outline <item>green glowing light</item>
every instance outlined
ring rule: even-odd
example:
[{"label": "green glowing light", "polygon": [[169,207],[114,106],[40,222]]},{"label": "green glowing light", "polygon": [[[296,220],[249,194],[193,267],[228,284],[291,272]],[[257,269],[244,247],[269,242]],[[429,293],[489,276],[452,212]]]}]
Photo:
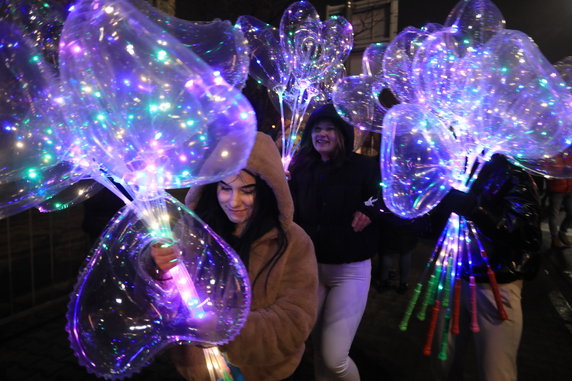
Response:
[{"label": "green glowing light", "polygon": [[168,59],[168,55],[166,51],[165,50],[161,50],[157,52],[157,59],[160,61],[164,61]]}]

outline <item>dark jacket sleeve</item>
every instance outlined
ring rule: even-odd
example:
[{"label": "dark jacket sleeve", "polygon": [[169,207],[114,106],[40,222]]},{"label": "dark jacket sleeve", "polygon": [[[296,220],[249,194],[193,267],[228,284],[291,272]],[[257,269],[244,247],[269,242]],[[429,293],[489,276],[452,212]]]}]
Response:
[{"label": "dark jacket sleeve", "polygon": [[[485,235],[494,241],[504,241],[516,248],[531,252],[539,251],[541,244],[540,215],[540,202],[537,187],[530,175],[515,167],[508,167],[509,174],[501,188],[490,198],[484,191],[477,195],[477,205],[468,218],[473,221],[479,230]],[[494,181],[494,177],[490,180]]]}]

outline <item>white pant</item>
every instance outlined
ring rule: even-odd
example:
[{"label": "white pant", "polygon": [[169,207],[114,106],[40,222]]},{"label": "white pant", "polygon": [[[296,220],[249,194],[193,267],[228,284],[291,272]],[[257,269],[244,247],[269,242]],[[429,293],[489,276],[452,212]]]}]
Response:
[{"label": "white pant", "polygon": [[[463,381],[463,363],[470,337],[473,334],[479,380],[484,381],[517,381],[517,355],[522,333],[523,322],[521,302],[522,279],[511,283],[499,284],[499,289],[508,320],[502,321],[499,316],[491,287],[486,283],[477,283],[477,319],[481,331],[474,333],[470,332],[470,294],[468,282],[462,281],[462,287],[461,306],[459,327],[461,332],[457,335],[451,334],[449,329],[447,360],[441,361],[435,358],[434,361],[435,369],[438,380]],[[433,352],[435,357],[439,354],[437,348]]]},{"label": "white pant", "polygon": [[367,300],[371,277],[371,260],[364,261],[345,264],[318,264],[319,280],[319,314],[317,322],[312,334],[312,340],[314,351],[314,372],[316,381],[326,381],[339,380],[360,381],[359,371],[349,356],[349,351],[365,309]]}]

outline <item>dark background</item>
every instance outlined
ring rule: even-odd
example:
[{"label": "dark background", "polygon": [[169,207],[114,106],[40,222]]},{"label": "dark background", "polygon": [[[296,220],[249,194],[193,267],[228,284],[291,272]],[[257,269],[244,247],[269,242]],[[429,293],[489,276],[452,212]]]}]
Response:
[{"label": "dark background", "polygon": [[[572,54],[572,0],[498,0],[493,2],[501,10],[507,23],[507,28],[520,30],[532,37],[549,61],[554,62]],[[229,20],[234,23],[239,15],[249,15],[254,16],[274,26],[279,26],[281,16],[286,8],[295,1],[273,0],[213,0],[201,1],[177,0],[177,17],[192,20],[210,20],[217,18]],[[399,0],[399,31],[408,26],[420,27],[429,22],[443,23],[451,9],[455,6],[457,0]],[[313,0],[311,2],[324,20],[326,4],[333,5],[343,4],[347,1],[327,0],[329,1]]]}]

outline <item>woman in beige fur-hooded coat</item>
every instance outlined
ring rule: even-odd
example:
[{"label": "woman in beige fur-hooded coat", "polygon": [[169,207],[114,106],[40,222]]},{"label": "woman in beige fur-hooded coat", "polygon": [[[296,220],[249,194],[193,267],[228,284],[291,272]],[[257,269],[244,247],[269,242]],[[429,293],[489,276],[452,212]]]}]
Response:
[{"label": "woman in beige fur-hooded coat", "polygon": [[[230,363],[239,368],[247,381],[264,381],[281,380],[291,375],[299,364],[305,349],[305,343],[314,325],[317,313],[317,266],[312,242],[303,229],[293,222],[293,203],[276,145],[268,135],[258,132],[254,146],[245,168],[235,177],[247,177],[257,182],[253,205],[253,213],[237,236],[238,225],[232,234],[222,234],[220,226],[231,222],[230,215],[218,214],[221,224],[209,222],[209,212],[221,209],[226,213],[225,207],[221,203],[219,193],[232,186],[224,182],[234,182],[230,176],[215,184],[191,188],[185,199],[187,206],[192,209],[235,249],[247,267],[252,287],[251,309],[246,322],[239,334],[229,343],[220,347]],[[203,380],[199,374],[205,366],[200,349],[190,344],[172,349],[172,357],[179,372],[189,380]],[[275,204],[278,215],[275,224],[269,228],[255,226],[257,208],[272,209],[268,207],[268,196],[263,196],[259,184],[260,180],[268,185],[275,198]],[[153,256],[160,270],[166,270],[170,257],[157,255],[157,248]],[[248,241],[245,246],[241,239]]]}]

